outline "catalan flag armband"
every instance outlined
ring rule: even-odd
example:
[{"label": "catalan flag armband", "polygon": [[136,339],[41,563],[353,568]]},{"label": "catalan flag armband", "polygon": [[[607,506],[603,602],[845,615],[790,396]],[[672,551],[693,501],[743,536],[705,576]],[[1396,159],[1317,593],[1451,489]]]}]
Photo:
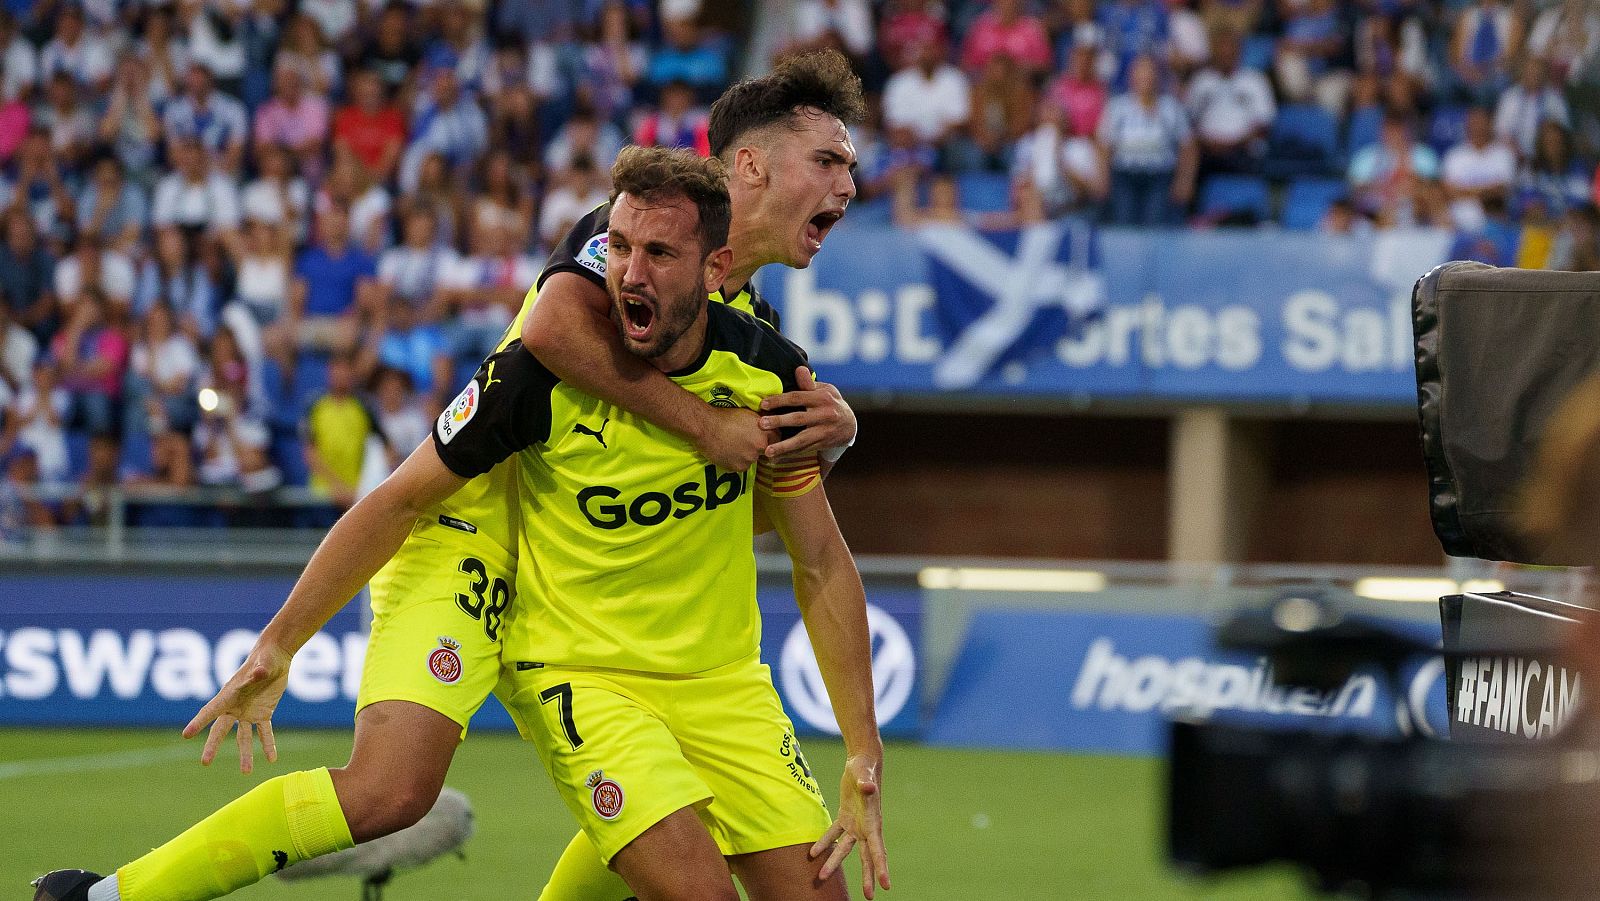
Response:
[{"label": "catalan flag armband", "polygon": [[778,498],[791,498],[805,495],[822,482],[822,476],[819,458],[815,453],[776,461],[758,460],[756,476],[758,488],[766,495]]}]

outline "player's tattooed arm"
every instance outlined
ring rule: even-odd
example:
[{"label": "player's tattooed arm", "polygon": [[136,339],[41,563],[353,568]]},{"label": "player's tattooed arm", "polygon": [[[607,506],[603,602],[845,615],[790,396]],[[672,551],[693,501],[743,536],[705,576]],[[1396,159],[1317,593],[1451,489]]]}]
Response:
[{"label": "player's tattooed arm", "polygon": [[735,472],[746,470],[761,456],[769,441],[749,412],[724,410],[709,406],[623,347],[611,318],[612,304],[604,288],[575,272],[554,272],[540,287],[538,301],[525,318],[521,334],[523,346],[551,371],[583,392],[613,403],[693,443],[705,458],[722,469]]},{"label": "player's tattooed arm", "polygon": [[[797,390],[765,398],[761,403],[762,415],[759,425],[768,430],[800,429],[798,433],[768,446],[766,452],[769,460],[812,452],[821,453],[822,474],[825,478],[844,451],[856,439],[858,424],[854,413],[835,385],[816,381],[809,367],[801,366],[796,369]],[[787,410],[781,414],[767,411]]]},{"label": "player's tattooed arm", "polygon": [[881,790],[883,747],[876,720],[870,646],[864,591],[857,568],[838,528],[821,484],[797,496],[777,497],[759,490],[756,495],[785,543],[794,565],[794,585],[797,599],[846,748],[847,757],[841,783],[838,817],[811,850],[811,857],[824,859],[818,877],[828,878],[858,844],[862,854],[862,894],[872,900],[877,888],[891,888],[882,830]]},{"label": "player's tattooed arm", "polygon": [[423,442],[392,475],[343,515],[324,538],[282,607],[261,634],[251,652],[235,674],[183,729],[183,736],[191,739],[210,723],[211,727],[200,760],[208,766],[215,757],[220,743],[236,725],[241,771],[249,773],[253,766],[252,730],[258,730],[266,759],[276,761],[277,753],[270,720],[287,684],[290,661],[301,646],[336,614],[400,548],[418,515],[454,494],[467,480],[445,467],[431,438]]}]

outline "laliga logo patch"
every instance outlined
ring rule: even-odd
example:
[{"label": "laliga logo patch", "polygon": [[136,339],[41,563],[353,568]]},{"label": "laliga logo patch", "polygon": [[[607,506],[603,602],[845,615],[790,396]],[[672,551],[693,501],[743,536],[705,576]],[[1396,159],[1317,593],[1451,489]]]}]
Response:
[{"label": "laliga logo patch", "polygon": [[603,277],[606,275],[606,258],[608,246],[608,233],[600,233],[590,238],[574,258],[579,264]]},{"label": "laliga logo patch", "polygon": [[592,791],[592,804],[597,815],[606,820],[613,820],[621,813],[625,800],[623,790],[618,783],[605,777],[602,770],[595,770],[587,777],[586,784]]},{"label": "laliga logo patch", "polygon": [[440,414],[437,425],[440,442],[447,445],[475,415],[479,407],[479,389],[477,381],[468,381],[466,386],[448,407]]},{"label": "laliga logo patch", "polygon": [[458,652],[460,647],[459,643],[449,637],[439,637],[439,646],[428,655],[428,668],[432,675],[444,684],[454,684],[462,677],[463,665]]}]

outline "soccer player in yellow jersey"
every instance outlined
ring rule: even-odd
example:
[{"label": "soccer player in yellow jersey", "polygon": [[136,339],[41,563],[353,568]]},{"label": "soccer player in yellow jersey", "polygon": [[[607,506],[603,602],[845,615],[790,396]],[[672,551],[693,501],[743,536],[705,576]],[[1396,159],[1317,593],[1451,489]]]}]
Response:
[{"label": "soccer player in yellow jersey", "polygon": [[[514,579],[518,511],[513,488],[498,470],[477,478],[444,502],[408,505],[392,485],[341,523],[344,555],[321,551],[240,672],[190,724],[190,735],[216,718],[203,758],[208,763],[233,724],[240,726],[241,769],[251,769],[251,727],[258,730],[269,758],[276,758],[270,721],[294,651],[371,575],[376,616],[360,698],[355,749],[346,767],[289,774],[269,781],[119,873],[126,882],[66,870],[41,883],[37,898],[148,899],[216,898],[292,862],[385,834],[415,822],[431,806],[468,721],[498,680],[499,641]],[[852,195],[853,150],[837,138],[861,113],[860,88],[840,55],[824,53],[791,59],[767,76],[742,82],[712,112],[712,130],[725,160],[745,163],[733,204],[741,248],[727,285],[711,297],[770,318],[777,317],[747,283],[749,274],[768,261],[804,267]],[[594,240],[586,225],[605,235],[604,207],[573,231],[507,334],[507,347],[539,317],[541,338],[567,327],[575,331],[550,354],[552,370],[581,372],[582,386],[693,440],[709,461],[734,470],[745,466],[768,442],[749,416],[715,409],[625,353],[594,324],[608,304],[596,269],[572,265]],[[780,451],[843,447],[854,435],[854,417],[832,386],[814,386],[803,369],[798,390],[773,399],[792,411],[767,417],[767,427],[803,430],[779,444]],[[553,901],[615,901],[623,896],[580,832],[544,896]],[[492,368],[485,379],[491,387],[500,379]]]},{"label": "soccer player in yellow jersey", "polygon": [[[491,357],[435,427],[438,464],[464,481],[515,458],[523,520],[517,578],[519,602],[508,622],[502,659],[510,663],[508,705],[595,849],[641,899],[737,899],[730,869],[753,899],[846,898],[838,861],[860,841],[866,896],[889,883],[878,796],[883,751],[875,720],[864,593],[821,486],[820,462],[814,453],[751,473],[707,464],[685,440],[563,381],[533,356],[510,347]],[[805,354],[764,323],[704,296],[728,274],[728,191],[720,163],[687,153],[629,148],[615,165],[606,277],[614,318],[628,350],[707,402],[751,406],[796,385]],[[757,497],[795,560],[795,589],[847,747],[839,816],[832,824],[760,657],[754,556],[747,539]]]}]

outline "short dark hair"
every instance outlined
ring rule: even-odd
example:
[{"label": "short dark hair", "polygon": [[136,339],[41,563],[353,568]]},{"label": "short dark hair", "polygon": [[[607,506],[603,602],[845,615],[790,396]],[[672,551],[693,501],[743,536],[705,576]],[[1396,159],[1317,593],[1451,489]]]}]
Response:
[{"label": "short dark hair", "polygon": [[813,108],[837,118],[848,126],[863,122],[867,114],[861,82],[845,56],[834,50],[821,50],[792,56],[780,61],[768,75],[740,81],[728,89],[711,107],[708,138],[712,155],[721,158],[738,140],[749,132],[782,122],[790,122],[799,109]]},{"label": "short dark hair", "polygon": [[726,182],[727,175],[723,164],[715,158],[704,158],[687,149],[629,146],[620,152],[611,171],[613,188],[610,199],[613,203],[623,193],[644,202],[659,202],[681,197],[690,200],[697,209],[702,247],[707,254],[727,243],[731,217],[731,204]]}]

